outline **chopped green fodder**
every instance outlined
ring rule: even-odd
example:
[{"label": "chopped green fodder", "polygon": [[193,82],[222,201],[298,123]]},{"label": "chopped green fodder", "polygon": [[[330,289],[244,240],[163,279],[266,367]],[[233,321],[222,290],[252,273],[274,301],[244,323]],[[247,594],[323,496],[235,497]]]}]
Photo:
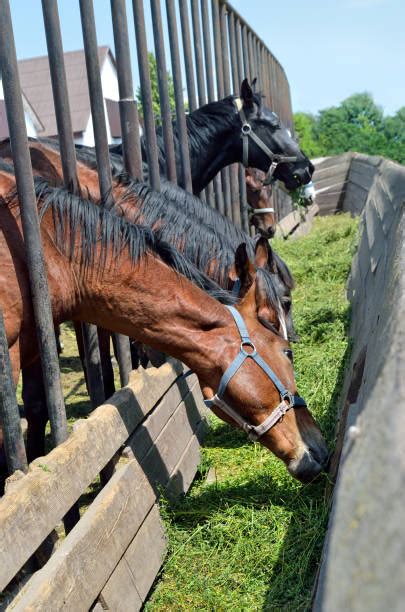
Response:
[{"label": "chopped green fodder", "polygon": [[[283,464],[261,446],[247,442],[245,436],[213,417],[211,430],[205,442],[199,480],[195,482],[188,495],[174,502],[162,501],[162,510],[169,539],[169,551],[165,564],[146,607],[147,611],[164,610],[270,610],[307,610],[320,557],[327,521],[328,509],[324,494],[327,478],[323,477],[313,485],[302,485],[289,476]],[[345,287],[357,238],[357,222],[346,215],[316,219],[314,228],[309,236],[284,242],[276,241],[273,245],[291,267],[297,286],[293,298],[294,318],[300,342],[294,346],[297,384],[332,448],[335,428],[337,401],[349,349],[347,336],[349,309],[345,295]],[[210,469],[210,485],[205,479]]]}]

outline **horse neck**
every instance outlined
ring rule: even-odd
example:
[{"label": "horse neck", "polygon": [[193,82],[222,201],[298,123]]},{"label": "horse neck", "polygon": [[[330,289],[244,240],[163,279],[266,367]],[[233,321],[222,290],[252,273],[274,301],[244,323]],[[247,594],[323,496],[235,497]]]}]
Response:
[{"label": "horse neck", "polygon": [[[240,120],[231,100],[228,98],[199,108],[187,116],[187,124],[189,144],[191,170],[194,193],[198,193],[207,186],[212,179],[225,167],[240,160],[242,147],[239,137],[240,131]],[[223,110],[224,104],[230,113],[225,115],[217,111]]]},{"label": "horse neck", "polygon": [[97,268],[97,264],[86,270],[79,264],[74,265],[74,274],[77,283],[76,304],[72,318],[90,322],[115,332],[124,334],[181,360],[203,378],[213,374],[217,354],[225,351],[224,329],[230,325],[230,315],[223,306],[165,264],[157,257],[147,252],[135,266],[124,251],[118,258],[109,258],[101,270]]}]

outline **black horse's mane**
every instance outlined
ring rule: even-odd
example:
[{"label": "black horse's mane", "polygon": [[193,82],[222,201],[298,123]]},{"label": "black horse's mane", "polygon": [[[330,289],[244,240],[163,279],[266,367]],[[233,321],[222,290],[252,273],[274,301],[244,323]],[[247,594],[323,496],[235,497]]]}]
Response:
[{"label": "black horse's mane", "polygon": [[[180,252],[161,238],[158,231],[154,232],[148,227],[131,224],[123,218],[89,200],[76,196],[62,187],[50,187],[45,179],[35,178],[35,189],[38,202],[40,220],[48,210],[52,211],[56,233],[56,244],[68,257],[73,258],[78,244],[81,258],[81,263],[86,269],[96,263],[101,267],[105,264],[108,254],[112,254],[113,258],[118,257],[123,250],[127,250],[132,263],[136,264],[147,251],[151,251],[177,272],[182,275],[223,304],[233,304],[238,301],[229,292],[225,291],[188,261]],[[101,259],[98,247],[101,244]]]}]

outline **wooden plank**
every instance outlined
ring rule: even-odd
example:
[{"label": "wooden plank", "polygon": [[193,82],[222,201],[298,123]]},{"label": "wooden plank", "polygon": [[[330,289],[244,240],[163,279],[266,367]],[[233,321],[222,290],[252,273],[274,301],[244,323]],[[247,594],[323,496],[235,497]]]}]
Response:
[{"label": "wooden plank", "polygon": [[378,166],[384,161],[385,161],[383,157],[379,156],[375,156],[358,153],[355,153],[352,160],[361,163],[368,164],[366,165]]},{"label": "wooden plank", "polygon": [[331,167],[320,170],[315,171],[313,176],[313,180],[315,184],[321,184],[323,185],[329,182],[331,183],[341,181],[345,181],[349,172],[350,164],[342,164],[340,165]]},{"label": "wooden plank", "polygon": [[[197,427],[202,419],[197,400],[190,393],[185,400],[178,407],[150,448],[148,452],[142,460],[142,466],[152,486],[158,488],[159,484],[165,486],[168,482],[170,477],[182,454]],[[136,447],[133,447],[133,451],[136,457]]]},{"label": "wooden plank", "polygon": [[382,164],[381,169],[381,183],[384,189],[391,201],[394,209],[402,208],[405,204],[405,167],[386,159]]},{"label": "wooden plank", "polygon": [[187,492],[195,476],[196,472],[201,460],[201,442],[208,428],[207,424],[204,420],[198,427],[195,434],[190,440],[179,461],[172,473],[166,488],[169,494],[175,496]]},{"label": "wooden plank", "polygon": [[[119,562],[102,591],[99,597],[99,601],[102,609],[106,610],[110,610],[114,612],[135,612],[141,609],[143,603],[137,590],[133,575],[123,557]],[[149,566],[149,559],[146,565],[144,557],[143,562],[147,569]]]},{"label": "wooden plank", "polygon": [[341,165],[347,163],[349,166],[354,154],[350,152],[341,155],[323,158],[321,162],[315,162],[315,167],[316,171],[318,171],[330,167]]},{"label": "wooden plank", "polygon": [[28,582],[18,597],[13,609],[17,611],[39,611],[43,612],[63,609],[75,611],[88,609],[95,600],[155,502],[156,497],[137,461],[132,460],[117,471],[55,553],[44,568],[38,571]]},{"label": "wooden plank", "polygon": [[295,210],[280,220],[277,226],[276,235],[281,236],[279,235],[285,236],[289,234],[299,225],[300,221],[300,215]]},{"label": "wooden plank", "polygon": [[129,386],[119,391],[105,404],[94,411],[71,435],[68,440],[53,450],[44,458],[39,458],[31,464],[29,473],[14,486],[11,494],[5,494],[0,501],[0,591],[4,588],[62,518],[132,432],[183,370],[183,364],[173,361],[158,369],[152,368],[132,375]]},{"label": "wooden plank", "polygon": [[127,446],[134,450],[138,461],[142,461],[145,456],[156,439],[160,434],[163,428],[184,398],[191,392],[197,393],[199,389],[197,376],[194,374],[187,377],[180,377],[171,387],[152,412],[140,426],[138,426],[128,441]]},{"label": "wooden plank", "polygon": [[159,513],[158,508],[155,504],[152,508],[104,587],[100,595],[100,599],[107,608],[116,612],[135,612],[141,608],[161,566],[166,552],[167,542],[163,525]]},{"label": "wooden plank", "polygon": [[372,167],[365,168],[361,171],[351,168],[349,177],[349,181],[357,185],[368,191],[371,187],[374,181],[376,174],[376,168]]},{"label": "wooden plank", "polygon": [[[154,506],[135,537],[128,548],[124,556],[126,562],[134,578],[140,598],[144,601],[163,562],[167,546],[167,541],[164,529],[159,513],[158,507]],[[144,562],[147,558],[147,564]]]},{"label": "wooden plank", "polygon": [[[127,611],[135,611],[140,609],[162,564],[166,548],[166,539],[164,530],[157,507],[154,506],[103,589],[100,598],[107,608],[116,612]],[[200,443],[208,428],[206,420],[200,422],[195,433],[189,441],[177,464],[171,474],[170,479],[166,486],[169,493],[174,494],[185,493],[191,485],[200,461]],[[135,595],[134,586],[138,595],[138,600]],[[149,561],[145,565],[145,557]]]},{"label": "wooden plank", "polygon": [[395,217],[395,213],[392,202],[390,198],[386,192],[380,180],[378,180],[375,185],[373,189],[373,197],[376,208],[382,221],[382,225],[385,235],[388,235],[390,229],[393,221]]},{"label": "wooden plank", "polygon": [[347,186],[345,198],[343,204],[343,211],[349,211],[355,214],[360,214],[363,209],[368,196],[368,191],[357,185],[349,181]]}]

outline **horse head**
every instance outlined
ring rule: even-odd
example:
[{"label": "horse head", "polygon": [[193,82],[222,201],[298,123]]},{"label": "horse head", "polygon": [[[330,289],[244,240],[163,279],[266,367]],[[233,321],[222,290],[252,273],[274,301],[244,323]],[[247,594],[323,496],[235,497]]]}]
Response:
[{"label": "horse head", "polygon": [[211,398],[206,403],[224,420],[232,424],[237,423],[254,440],[258,441],[283,460],[292,476],[304,482],[312,481],[326,466],[328,459],[328,450],[320,429],[311,415],[303,399],[298,396],[294,377],[293,353],[284,333],[283,317],[276,295],[270,296],[263,269],[269,257],[267,243],[264,239],[257,241],[254,264],[249,258],[245,244],[240,245],[235,256],[235,267],[241,283],[241,299],[233,316],[240,335],[239,341],[222,351],[220,359],[224,361],[222,378],[216,388],[203,384],[204,395]]},{"label": "horse head", "polygon": [[246,167],[250,166],[260,169],[267,173],[266,183],[276,180],[282,181],[288,191],[292,191],[310,182],[314,171],[314,166],[306,155],[301,151],[297,142],[292,136],[291,132],[282,122],[276,114],[263,104],[261,95],[254,92],[246,79],[242,82],[240,97],[235,99],[236,108],[241,120],[242,150],[243,163]]},{"label": "horse head", "polygon": [[255,229],[263,236],[267,238],[272,238],[276,230],[276,219],[275,212],[272,201],[272,189],[271,185],[264,185],[266,174],[261,170],[249,167],[245,169],[246,195],[248,205],[250,222],[254,225]]},{"label": "horse head", "polygon": [[292,303],[291,292],[294,286],[294,282],[286,265],[270,246],[267,239],[259,236],[255,238],[255,251],[249,253],[248,263],[244,260],[247,249],[245,242],[236,249],[234,265],[230,272],[230,278],[235,282],[232,292],[242,299],[254,283],[258,281],[257,275],[259,275],[261,290],[267,294],[269,301],[277,304],[278,313],[275,320],[268,318],[269,323],[281,325],[281,330],[285,338],[291,342],[298,340],[293,324],[291,307]]}]

